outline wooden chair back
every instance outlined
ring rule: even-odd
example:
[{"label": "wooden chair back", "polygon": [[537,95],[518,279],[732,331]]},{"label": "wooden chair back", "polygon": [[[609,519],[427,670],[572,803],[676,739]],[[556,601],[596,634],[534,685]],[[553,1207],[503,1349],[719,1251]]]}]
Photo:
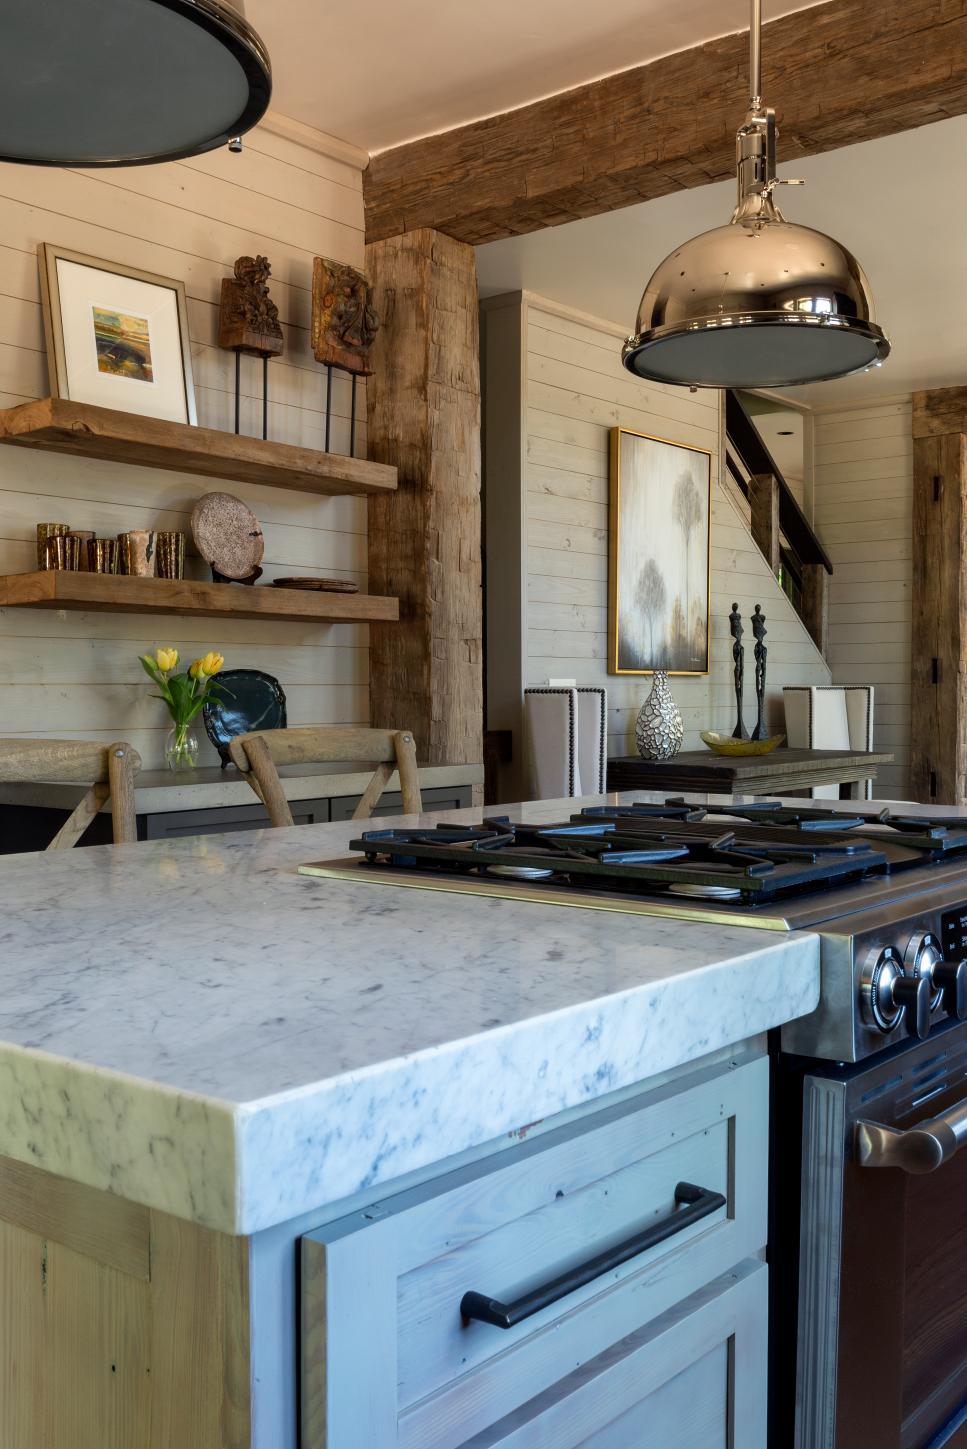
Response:
[{"label": "wooden chair back", "polygon": [[141,758],[132,746],[121,740],[108,745],[85,741],[0,738],[0,783],[88,783],[90,788],[46,849],[53,850],[69,848],[76,844],[107,800],[111,800],[114,843],[137,842],[134,779],[141,767]]},{"label": "wooden chair back", "polygon": [[276,768],[281,765],[358,762],[375,763],[376,769],[353,815],[354,819],[369,818],[396,768],[399,773],[404,813],[421,813],[422,805],[414,739],[411,732],[368,728],[320,727],[295,728],[245,733],[234,737],[229,746],[232,761],[247,776],[252,787],[264,803],[272,826],[292,826],[294,821]]}]

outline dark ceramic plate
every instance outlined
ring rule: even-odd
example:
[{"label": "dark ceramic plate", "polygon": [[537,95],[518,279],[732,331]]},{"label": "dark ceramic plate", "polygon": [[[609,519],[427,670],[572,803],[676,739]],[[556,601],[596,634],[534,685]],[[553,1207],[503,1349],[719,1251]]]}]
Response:
[{"label": "dark ceramic plate", "polygon": [[249,669],[222,670],[218,677],[218,683],[224,686],[225,697],[205,702],[202,713],[207,734],[221,756],[223,768],[230,763],[228,748],[230,741],[237,735],[258,729],[285,728],[287,724],[285,695],[278,680],[269,674]]}]

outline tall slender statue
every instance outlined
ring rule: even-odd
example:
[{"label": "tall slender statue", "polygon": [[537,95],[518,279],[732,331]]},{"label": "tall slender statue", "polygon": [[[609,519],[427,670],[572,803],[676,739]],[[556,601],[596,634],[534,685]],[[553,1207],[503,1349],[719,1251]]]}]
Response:
[{"label": "tall slender statue", "polygon": [[732,738],[741,739],[746,738],[743,718],[744,649],[742,642],[743,628],[737,602],[733,602],[730,617],[730,629],[733,639],[734,683],[737,711],[737,721]]},{"label": "tall slender statue", "polygon": [[752,735],[753,741],[766,737],[765,718],[765,686],[768,648],[764,642],[767,631],[765,627],[766,619],[757,602],[751,622],[753,634],[756,641],[754,652],[755,660],[755,683],[757,703],[757,723]]}]

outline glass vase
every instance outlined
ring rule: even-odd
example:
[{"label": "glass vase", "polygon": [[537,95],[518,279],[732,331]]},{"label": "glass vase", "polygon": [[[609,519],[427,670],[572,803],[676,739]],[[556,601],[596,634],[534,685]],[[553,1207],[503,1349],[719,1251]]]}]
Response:
[{"label": "glass vase", "polygon": [[199,748],[199,740],[188,724],[173,725],[167,736],[165,747],[165,758],[168,766],[172,771],[189,770],[197,767]]}]

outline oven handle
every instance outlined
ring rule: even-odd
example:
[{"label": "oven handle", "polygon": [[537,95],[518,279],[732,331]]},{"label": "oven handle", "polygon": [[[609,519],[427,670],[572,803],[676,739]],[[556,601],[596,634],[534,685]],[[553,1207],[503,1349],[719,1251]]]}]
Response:
[{"label": "oven handle", "polygon": [[967,1098],[952,1108],[907,1130],[899,1130],[879,1123],[863,1120],[857,1121],[854,1132],[854,1153],[861,1167],[895,1167],[912,1174],[921,1174],[935,1171],[951,1158],[967,1141]]}]

